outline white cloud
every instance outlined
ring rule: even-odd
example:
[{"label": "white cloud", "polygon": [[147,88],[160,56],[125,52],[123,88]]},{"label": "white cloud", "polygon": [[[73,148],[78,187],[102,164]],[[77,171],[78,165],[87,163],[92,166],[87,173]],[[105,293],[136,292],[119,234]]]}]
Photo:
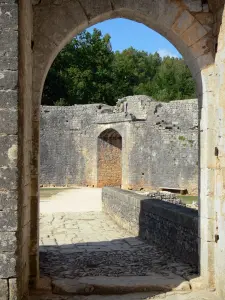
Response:
[{"label": "white cloud", "polygon": [[160,49],[157,51],[159,55],[163,58],[167,56],[172,57],[178,58],[179,56],[177,54],[173,53],[169,50],[165,49]]}]

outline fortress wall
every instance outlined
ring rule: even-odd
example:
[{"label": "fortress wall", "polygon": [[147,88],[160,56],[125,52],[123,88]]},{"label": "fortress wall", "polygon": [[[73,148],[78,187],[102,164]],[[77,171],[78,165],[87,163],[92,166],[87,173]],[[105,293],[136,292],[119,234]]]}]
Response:
[{"label": "fortress wall", "polygon": [[114,129],[122,136],[122,154],[121,158],[122,176],[122,187],[132,189],[152,189],[160,187],[185,188],[192,194],[197,194],[198,186],[198,104],[196,99],[190,100],[175,101],[167,103],[156,102],[145,96],[126,97],[114,107],[100,104],[78,105],[67,107],[53,107],[43,106],[41,110],[41,184],[61,186],[66,185],[83,185],[96,186],[98,181],[98,146],[99,136],[104,130]]}]

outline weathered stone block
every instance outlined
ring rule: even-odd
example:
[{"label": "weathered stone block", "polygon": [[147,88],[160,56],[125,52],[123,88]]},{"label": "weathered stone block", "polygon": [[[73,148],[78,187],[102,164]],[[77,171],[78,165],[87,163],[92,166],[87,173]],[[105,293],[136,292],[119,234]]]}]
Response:
[{"label": "weathered stone block", "polygon": [[0,91],[0,100],[1,98],[0,104],[0,108],[17,108],[18,94],[18,92],[16,91],[9,90],[5,91]]},{"label": "weathered stone block", "polygon": [[6,279],[1,279],[0,282],[0,300],[8,300],[9,294],[8,287],[8,283]]},{"label": "weathered stone block", "polygon": [[[134,0],[114,0],[110,2],[112,2],[115,9],[121,9],[121,8],[130,10],[131,11],[135,11],[138,5],[138,2]],[[148,1],[146,0],[141,3],[143,4],[142,7],[143,11],[147,12],[150,14],[152,14],[152,17],[156,19],[159,17],[159,9],[158,2],[156,3],[151,2],[153,1]]]},{"label": "weathered stone block", "polygon": [[0,89],[6,90],[11,89],[16,89],[16,88],[18,84],[18,75],[17,71],[8,71],[2,70],[4,71],[0,71]]},{"label": "weathered stone block", "polygon": [[18,69],[18,58],[16,57],[6,57],[0,56],[0,62],[1,70],[5,70],[14,71]]},{"label": "weathered stone block", "polygon": [[191,46],[192,45],[199,40],[204,36],[208,33],[207,32],[205,28],[198,22],[197,21],[193,23],[192,26],[187,29],[182,35],[182,39],[186,42],[187,46]]},{"label": "weathered stone block", "polygon": [[[9,134],[14,135],[12,134],[17,134],[18,130],[17,124],[18,118],[18,112],[15,110],[0,110],[0,117],[1,121],[0,126],[0,133]],[[0,75],[1,77],[1,72]]]},{"label": "weathered stone block", "polygon": [[194,18],[186,9],[179,17],[174,24],[172,28],[174,32],[178,34],[179,35],[181,34],[191,26],[195,19]]},{"label": "weathered stone block", "polygon": [[203,8],[202,1],[200,0],[184,0],[184,2],[187,6],[190,11],[193,12],[199,12],[203,10]]},{"label": "weathered stone block", "polygon": [[209,6],[206,2],[204,5],[203,3],[203,12],[207,13],[211,10],[209,10]]},{"label": "weathered stone block", "polygon": [[126,13],[122,12],[122,14],[125,14],[125,17],[132,18],[132,17],[137,20],[141,22],[143,22],[142,18],[141,17],[140,18],[138,13],[140,12],[143,14],[148,15],[147,19],[148,18],[150,19],[154,22],[160,22],[162,26],[166,27],[171,26],[174,22],[177,15],[180,10],[180,4],[177,2],[173,2],[166,0],[156,1],[151,1],[145,0],[141,2],[141,6],[138,1],[134,0],[114,0],[110,2],[114,3],[113,4],[113,7],[117,10],[124,9]]},{"label": "weathered stone block", "polygon": [[9,281],[9,300],[18,300],[17,295],[17,282],[16,278],[10,278]]},{"label": "weathered stone block", "polygon": [[214,22],[214,18],[212,13],[207,13],[201,12],[196,14],[195,13],[195,18],[203,25],[212,25]]},{"label": "weathered stone block", "polygon": [[109,12],[112,11],[112,6],[110,1],[108,0],[102,0],[98,1],[98,4],[96,1],[88,0],[82,0],[82,6],[84,9],[88,17],[88,19],[92,19],[93,18],[98,17],[103,13]]},{"label": "weathered stone block", "polygon": [[0,248],[2,252],[14,252],[16,249],[16,233],[14,232],[0,232]]},{"label": "weathered stone block", "polygon": [[0,210],[6,210],[8,209],[13,210],[17,210],[18,206],[18,195],[17,191],[9,191],[5,192],[1,191],[0,194]]},{"label": "weathered stone block", "polygon": [[14,4],[9,4],[1,5],[0,12],[0,29],[7,28],[12,28],[12,26],[17,26],[18,22],[18,8],[14,1]]},{"label": "weathered stone block", "polygon": [[16,275],[16,254],[10,252],[6,253],[8,252],[4,253],[0,253],[0,278],[4,278],[15,277]]},{"label": "weathered stone block", "polygon": [[0,174],[0,189],[16,189],[18,186],[18,169],[16,168],[9,168],[5,167],[7,168],[2,168]]},{"label": "weathered stone block", "polygon": [[5,166],[16,167],[17,163],[17,152],[18,147],[17,142],[17,136],[12,136],[6,135],[8,136],[0,136],[0,164],[1,166]]},{"label": "weathered stone block", "polygon": [[[88,27],[88,22],[87,15],[82,7],[79,3],[79,1],[67,1],[62,9],[60,5],[50,5],[48,6],[44,5],[44,10],[41,2],[40,5],[34,6],[34,21],[36,25],[34,28],[34,33],[36,37],[36,42],[34,45],[34,50],[37,50],[38,56],[35,56],[34,62],[38,59],[40,64],[42,62],[40,59],[40,53],[43,52],[45,53],[44,59],[50,48],[50,47],[54,47],[54,43],[59,44],[63,41],[67,33],[71,35],[71,30],[82,24],[82,26],[86,24]],[[38,39],[43,37],[41,36],[43,35],[47,37],[45,45],[41,45],[38,43]],[[47,36],[51,36],[52,43]],[[51,14],[52,18],[49,18],[49,14]],[[58,23],[57,19],[62,20]],[[92,2],[89,3],[92,5]],[[82,4],[85,5],[85,3]]]},{"label": "weathered stone block", "polygon": [[0,230],[1,232],[8,231],[16,231],[17,229],[17,212],[15,211],[0,211]]},{"label": "weathered stone block", "polygon": [[0,40],[2,41],[0,44],[0,57],[4,56],[5,57],[17,57],[18,55],[18,33],[17,31],[12,29],[13,30],[8,30],[0,31]]},{"label": "weathered stone block", "polygon": [[13,5],[17,5],[17,1],[15,0],[0,0],[0,4],[2,5],[7,4]]},{"label": "weathered stone block", "polygon": [[[211,53],[211,52],[213,49],[214,44],[214,40],[212,39],[207,36],[204,37],[191,46],[192,51],[193,55],[197,58],[201,56],[202,55],[206,56],[207,58],[209,57],[205,54]],[[210,65],[211,61],[210,58],[208,62]]]},{"label": "weathered stone block", "polygon": [[[173,24],[174,24],[176,19],[183,9],[180,5],[181,5],[180,1],[175,1],[171,2],[170,0],[165,0],[161,1],[157,1],[157,2],[159,6],[160,15],[158,20],[157,21],[157,22],[162,23],[165,27],[170,28],[171,28]],[[153,5],[155,5],[154,1],[153,3],[152,1]]]}]

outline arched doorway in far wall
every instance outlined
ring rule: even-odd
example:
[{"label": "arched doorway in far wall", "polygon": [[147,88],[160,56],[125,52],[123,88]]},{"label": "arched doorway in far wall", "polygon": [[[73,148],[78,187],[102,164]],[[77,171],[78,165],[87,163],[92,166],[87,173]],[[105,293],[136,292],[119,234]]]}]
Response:
[{"label": "arched doorway in far wall", "polygon": [[112,129],[107,129],[101,133],[98,137],[98,142],[97,149],[98,153],[97,158],[98,156],[97,171],[97,187],[110,186],[115,186],[120,187],[122,184],[122,138],[120,134],[116,130]]}]

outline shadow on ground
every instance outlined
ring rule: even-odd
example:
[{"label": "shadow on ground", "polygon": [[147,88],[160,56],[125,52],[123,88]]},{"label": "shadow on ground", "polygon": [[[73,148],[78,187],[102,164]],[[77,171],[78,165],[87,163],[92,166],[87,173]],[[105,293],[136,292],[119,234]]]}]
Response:
[{"label": "shadow on ground", "polygon": [[[146,292],[150,293],[148,296],[163,294],[167,292],[174,291],[191,292],[190,288],[189,279],[196,276],[196,268],[188,264],[184,264],[167,252],[164,252],[153,245],[146,244],[137,237],[127,237],[124,239],[117,239],[109,241],[105,241],[81,243],[43,246],[40,247],[40,267],[41,277],[46,277],[51,279],[52,289],[53,293],[65,295],[66,294],[79,295],[109,295]],[[146,298],[137,298],[140,299],[148,299]]]},{"label": "shadow on ground", "polygon": [[[141,205],[137,210],[137,218],[139,222],[139,236],[133,236],[126,230],[118,226],[109,215],[101,211],[97,193],[95,201],[97,205],[93,205],[93,196],[88,194],[86,205],[82,205],[82,209],[93,206],[96,211],[81,211],[81,207],[78,208],[73,200],[73,207],[67,198],[67,202],[60,196],[58,201],[60,205],[56,206],[54,201],[40,214],[40,275],[42,279],[39,286],[39,299],[73,300],[78,299],[104,299],[105,295],[114,299],[120,299],[119,295],[123,295],[121,299],[137,300],[148,299],[156,295],[163,298],[172,294],[191,293],[191,279],[198,278],[196,266],[188,263],[188,258],[186,263],[175,257],[172,252],[163,246],[163,237],[166,245],[170,236],[180,237],[177,231],[171,235],[173,229],[168,227],[169,235],[164,237],[166,223],[161,228],[153,227],[160,222],[149,224],[145,221],[155,217],[145,215],[151,205],[151,212],[158,204],[148,199],[141,200]],[[161,247],[159,248],[149,236],[157,235],[157,229],[161,237]],[[164,204],[162,209],[169,211],[172,205]],[[74,192],[69,192],[70,197],[74,197]],[[63,208],[68,210],[62,212],[57,211]],[[77,203],[83,203],[77,197]],[[122,211],[128,214],[126,207]],[[152,232],[145,230],[150,227]],[[176,296],[170,300],[177,300]],[[119,202],[125,205],[125,201]],[[182,211],[182,207],[177,209]],[[71,207],[75,210],[70,211]],[[169,221],[174,222],[173,218]]]}]

